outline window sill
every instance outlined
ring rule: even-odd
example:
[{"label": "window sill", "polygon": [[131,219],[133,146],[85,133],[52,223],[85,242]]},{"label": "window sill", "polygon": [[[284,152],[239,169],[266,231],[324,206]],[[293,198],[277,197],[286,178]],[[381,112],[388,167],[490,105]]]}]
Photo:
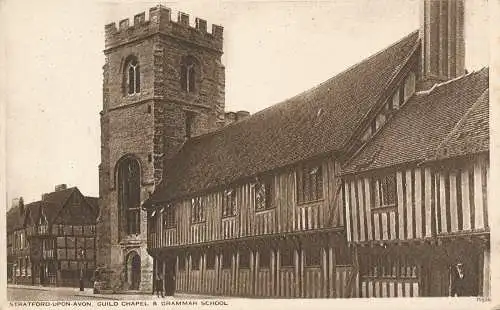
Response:
[{"label": "window sill", "polygon": [[132,98],[138,96],[142,95],[141,94],[140,92],[136,93],[132,93],[132,94],[128,93],[123,97]]},{"label": "window sill", "polygon": [[228,215],[224,216],[223,214],[222,218],[223,222],[225,220],[234,220],[236,218],[236,214],[232,215]]},{"label": "window sill", "polygon": [[378,213],[383,212],[390,211],[398,209],[396,204],[391,204],[393,205],[389,205],[373,207],[372,206],[371,211],[374,212]]},{"label": "window sill", "polygon": [[318,264],[316,265],[306,265],[303,267],[308,268],[318,268],[322,267]]},{"label": "window sill", "polygon": [[324,202],[325,199],[323,198],[320,199],[307,201],[301,202],[297,202],[297,206],[300,207],[307,207],[314,204],[318,204]]},{"label": "window sill", "polygon": [[362,279],[373,280],[384,280],[403,281],[418,281],[418,277],[400,277],[382,276],[368,276],[364,275],[366,276],[361,276]]},{"label": "window sill", "polygon": [[273,208],[261,210],[255,210],[255,213],[261,215],[259,214],[264,214],[273,212],[276,208],[274,206]]}]

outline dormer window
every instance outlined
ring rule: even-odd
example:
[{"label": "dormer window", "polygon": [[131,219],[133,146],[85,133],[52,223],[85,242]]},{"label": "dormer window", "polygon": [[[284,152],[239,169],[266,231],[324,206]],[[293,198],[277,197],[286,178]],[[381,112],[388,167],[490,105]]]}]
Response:
[{"label": "dormer window", "polygon": [[416,77],[414,73],[412,72],[411,71],[407,77],[406,77],[404,85],[404,102],[405,102],[413,95],[415,91]]},{"label": "dormer window", "polygon": [[400,94],[399,89],[393,94],[392,101],[392,109],[399,109],[400,105]]},{"label": "dormer window", "polygon": [[375,123],[375,131],[376,131],[381,128],[384,124],[386,120],[386,118],[385,114],[381,113],[379,113],[376,118]]},{"label": "dormer window", "polygon": [[127,62],[126,69],[126,76],[127,74],[126,83],[126,87],[128,95],[131,95],[140,93],[140,70],[138,62],[136,58],[132,58]]},{"label": "dormer window", "polygon": [[182,60],[181,65],[181,89],[187,93],[191,93],[195,92],[196,88],[196,69],[197,71],[195,59],[191,56],[187,56]]}]

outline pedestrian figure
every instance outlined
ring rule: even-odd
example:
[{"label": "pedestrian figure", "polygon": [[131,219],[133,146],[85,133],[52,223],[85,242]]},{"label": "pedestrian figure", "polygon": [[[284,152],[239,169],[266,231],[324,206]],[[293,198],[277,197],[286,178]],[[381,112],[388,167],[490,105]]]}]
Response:
[{"label": "pedestrian figure", "polygon": [[84,291],[84,276],[83,267],[80,268],[79,277],[79,285],[80,291]]},{"label": "pedestrian figure", "polygon": [[467,296],[471,293],[468,291],[468,281],[471,280],[466,277],[462,262],[451,267],[451,282],[450,295],[453,297]]},{"label": "pedestrian figure", "polygon": [[163,276],[160,272],[156,272],[155,281],[155,289],[158,297],[160,297],[160,293],[162,298],[163,296],[164,298],[163,283]]}]

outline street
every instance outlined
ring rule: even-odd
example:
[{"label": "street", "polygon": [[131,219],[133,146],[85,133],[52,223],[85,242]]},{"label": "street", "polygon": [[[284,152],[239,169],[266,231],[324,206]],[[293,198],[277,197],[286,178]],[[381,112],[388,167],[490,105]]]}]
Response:
[{"label": "street", "polygon": [[16,288],[8,287],[7,290],[8,301],[44,301],[67,300],[97,300],[102,298],[89,295],[75,295],[79,292],[77,288],[63,288],[56,290],[47,290],[35,288]]},{"label": "street", "polygon": [[[93,290],[91,288],[87,288],[81,293],[78,288],[70,287],[48,287],[38,286],[16,285],[8,285],[7,290],[8,301],[43,301],[86,300],[154,300],[165,301],[175,299],[175,300],[214,299],[221,298],[218,296],[196,295],[182,294],[175,294],[175,296],[163,297],[163,298],[150,294],[93,294]],[[222,297],[226,299],[230,297]]]}]

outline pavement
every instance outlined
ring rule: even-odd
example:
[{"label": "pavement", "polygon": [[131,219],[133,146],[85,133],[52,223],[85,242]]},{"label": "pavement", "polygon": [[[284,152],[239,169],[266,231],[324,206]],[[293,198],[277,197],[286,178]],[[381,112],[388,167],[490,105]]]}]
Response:
[{"label": "pavement", "polygon": [[199,295],[183,294],[175,294],[175,295],[162,298],[155,295],[143,293],[135,294],[120,293],[112,294],[94,294],[92,288],[85,288],[84,291],[79,291],[79,288],[71,287],[53,287],[9,284],[7,287],[8,289],[8,300],[14,301],[15,300],[21,301],[26,300],[93,300],[97,299],[116,300],[152,300],[175,299],[209,299],[220,298],[220,296]]}]

